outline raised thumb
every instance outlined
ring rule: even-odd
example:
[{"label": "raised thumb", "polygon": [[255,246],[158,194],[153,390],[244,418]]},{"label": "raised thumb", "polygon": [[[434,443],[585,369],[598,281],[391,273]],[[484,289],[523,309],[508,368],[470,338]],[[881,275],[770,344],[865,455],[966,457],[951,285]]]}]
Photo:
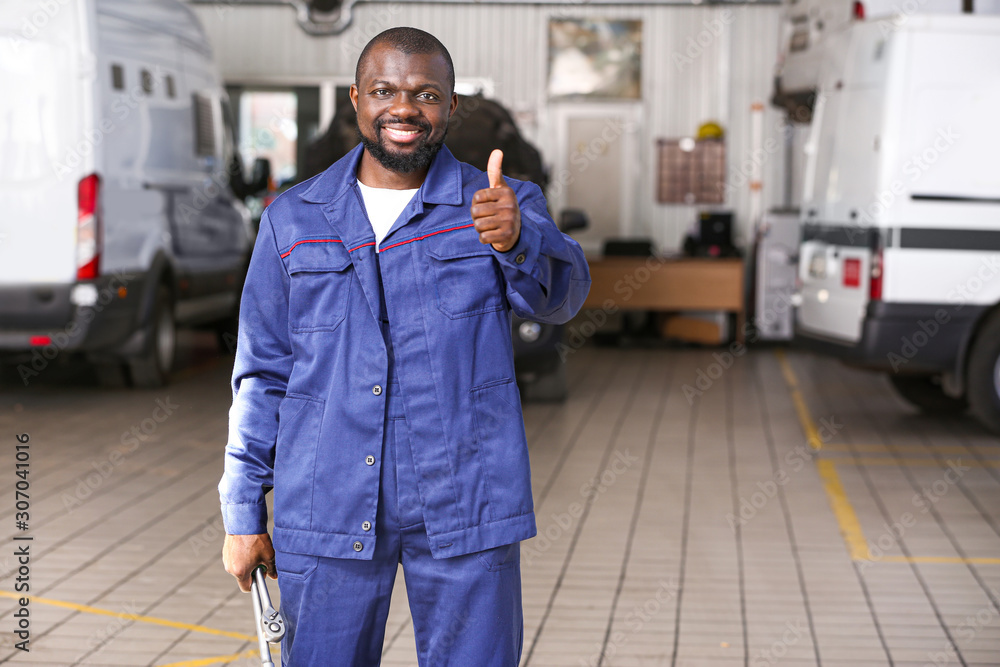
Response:
[{"label": "raised thumb", "polygon": [[489,184],[491,188],[501,187],[504,183],[502,176],[502,170],[501,166],[503,157],[503,152],[499,149],[494,149],[491,154],[488,163],[487,172],[489,180]]}]

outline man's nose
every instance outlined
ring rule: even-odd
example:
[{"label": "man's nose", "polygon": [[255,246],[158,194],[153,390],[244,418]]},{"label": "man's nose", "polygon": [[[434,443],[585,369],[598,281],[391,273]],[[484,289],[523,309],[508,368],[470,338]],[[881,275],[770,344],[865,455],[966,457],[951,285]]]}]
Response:
[{"label": "man's nose", "polygon": [[415,105],[413,97],[406,93],[399,93],[393,97],[393,101],[388,111],[391,115],[405,119],[414,117],[420,114],[419,109]]}]

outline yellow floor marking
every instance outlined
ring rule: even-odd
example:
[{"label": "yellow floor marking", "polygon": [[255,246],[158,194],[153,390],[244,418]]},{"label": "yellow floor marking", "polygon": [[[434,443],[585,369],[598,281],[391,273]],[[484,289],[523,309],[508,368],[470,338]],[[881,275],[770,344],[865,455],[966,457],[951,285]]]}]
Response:
[{"label": "yellow floor marking", "polygon": [[210,665],[223,664],[228,664],[244,657],[259,657],[260,654],[258,650],[251,650],[240,653],[218,656],[214,657],[176,662],[159,666],[162,667],[206,667]]},{"label": "yellow floor marking", "polygon": [[832,451],[845,452],[856,451],[870,453],[888,453],[894,450],[898,452],[933,454],[947,454],[951,453],[964,454],[969,454],[969,449],[961,445],[939,445],[927,447],[920,445],[897,445],[891,448],[881,444],[860,444],[850,445],[843,443],[828,443],[824,445],[824,449]]},{"label": "yellow floor marking", "polygon": [[808,443],[814,450],[822,449],[823,443],[818,431],[800,391],[797,379],[782,350],[777,350],[775,353],[779,360],[783,374],[789,386],[790,394],[801,424],[805,432]]},{"label": "yellow floor marking", "polygon": [[249,641],[256,641],[256,637],[240,633],[232,632],[159,618],[123,612],[119,612],[65,601],[20,594],[7,591],[0,591],[0,596],[12,599],[17,599],[24,597],[35,603],[63,608],[85,613],[113,617],[145,623],[206,634],[228,637]]},{"label": "yellow floor marking", "polygon": [[[852,560],[870,560],[867,543],[856,514],[842,486],[834,461],[827,459],[816,459],[816,465],[831,507],[837,520],[842,535]],[[811,438],[815,434],[818,441],[818,431],[798,388],[798,382],[791,365],[780,349],[776,354],[793,399],[796,403],[799,419],[804,432]],[[820,449],[818,445],[813,445],[814,449]]]},{"label": "yellow floor marking", "polygon": [[[870,458],[852,459],[844,457],[832,458],[817,458],[816,465],[842,535],[852,559],[856,561],[869,561],[919,563],[965,564],[1000,564],[1000,558],[919,557],[889,556],[873,559],[870,554],[868,544],[855,511],[849,501],[836,470],[836,464],[897,465],[897,460],[888,458]],[[811,438],[818,432],[800,392],[797,379],[791,366],[783,352],[779,350],[775,352],[795,404],[803,431]],[[929,459],[901,459],[904,464],[926,464],[940,466],[939,462]],[[995,465],[997,461],[987,461],[991,465]],[[836,445],[838,450],[847,445]]]},{"label": "yellow floor marking", "polygon": [[776,350],[775,353],[779,361],[781,371],[787,383],[791,389],[798,389],[798,381],[789,363],[783,350]]},{"label": "yellow floor marking", "polygon": [[962,564],[1000,564],[1000,558],[971,558],[949,557],[917,557],[895,556],[886,556],[877,560],[891,562],[916,563]]},{"label": "yellow floor marking", "polygon": [[[886,465],[932,466],[942,468],[948,468],[948,461],[942,462],[927,458],[920,459],[914,458],[905,458],[901,459],[870,457],[853,458],[846,457],[826,458],[839,464],[852,465],[881,466]],[[969,468],[980,467],[1000,467],[1000,461],[991,460],[986,462],[972,461],[953,461],[958,465]]]},{"label": "yellow floor marking", "polygon": [[866,540],[856,514],[843,488],[834,462],[829,460],[817,460],[816,464],[832,509],[839,525],[842,536],[853,560],[871,560]]}]

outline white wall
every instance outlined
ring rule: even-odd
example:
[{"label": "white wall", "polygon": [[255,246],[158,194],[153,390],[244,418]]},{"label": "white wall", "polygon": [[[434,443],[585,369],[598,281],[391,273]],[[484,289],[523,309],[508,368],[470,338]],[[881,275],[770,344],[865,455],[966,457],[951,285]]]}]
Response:
[{"label": "white wall", "polygon": [[[741,178],[751,161],[750,108],[753,102],[765,102],[764,136],[781,145],[780,114],[768,106],[778,42],[779,6],[686,7],[638,5],[588,6],[402,3],[362,2],[355,6],[353,25],[339,37],[311,38],[297,27],[292,9],[279,6],[194,5],[213,43],[224,78],[232,82],[275,78],[305,80],[333,77],[352,81],[357,56],[370,38],[388,27],[407,24],[434,33],[451,51],[459,78],[480,77],[494,81],[496,98],[517,113],[524,132],[541,149],[548,164],[554,162],[556,129],[546,96],[547,22],[552,16],[634,18],[643,19],[643,62],[640,143],[635,221],[622,226],[653,237],[665,251],[677,249],[696,214],[696,207],[655,203],[655,140],[662,137],[691,136],[706,120],[716,120],[726,128],[730,175],[735,186],[726,206],[736,210],[738,243],[748,239],[753,223],[749,218],[749,179]],[[764,208],[781,203],[783,148],[756,156],[763,164]]]}]

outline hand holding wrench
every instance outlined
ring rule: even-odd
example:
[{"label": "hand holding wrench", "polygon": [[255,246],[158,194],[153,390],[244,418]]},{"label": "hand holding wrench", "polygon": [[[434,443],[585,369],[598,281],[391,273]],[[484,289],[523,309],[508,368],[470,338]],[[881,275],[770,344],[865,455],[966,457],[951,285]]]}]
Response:
[{"label": "hand holding wrench", "polygon": [[260,652],[261,653],[262,667],[274,667],[271,657],[269,643],[279,643],[285,634],[285,622],[279,611],[274,609],[267,590],[265,580],[266,566],[260,565],[253,570],[251,585],[251,593]]}]

